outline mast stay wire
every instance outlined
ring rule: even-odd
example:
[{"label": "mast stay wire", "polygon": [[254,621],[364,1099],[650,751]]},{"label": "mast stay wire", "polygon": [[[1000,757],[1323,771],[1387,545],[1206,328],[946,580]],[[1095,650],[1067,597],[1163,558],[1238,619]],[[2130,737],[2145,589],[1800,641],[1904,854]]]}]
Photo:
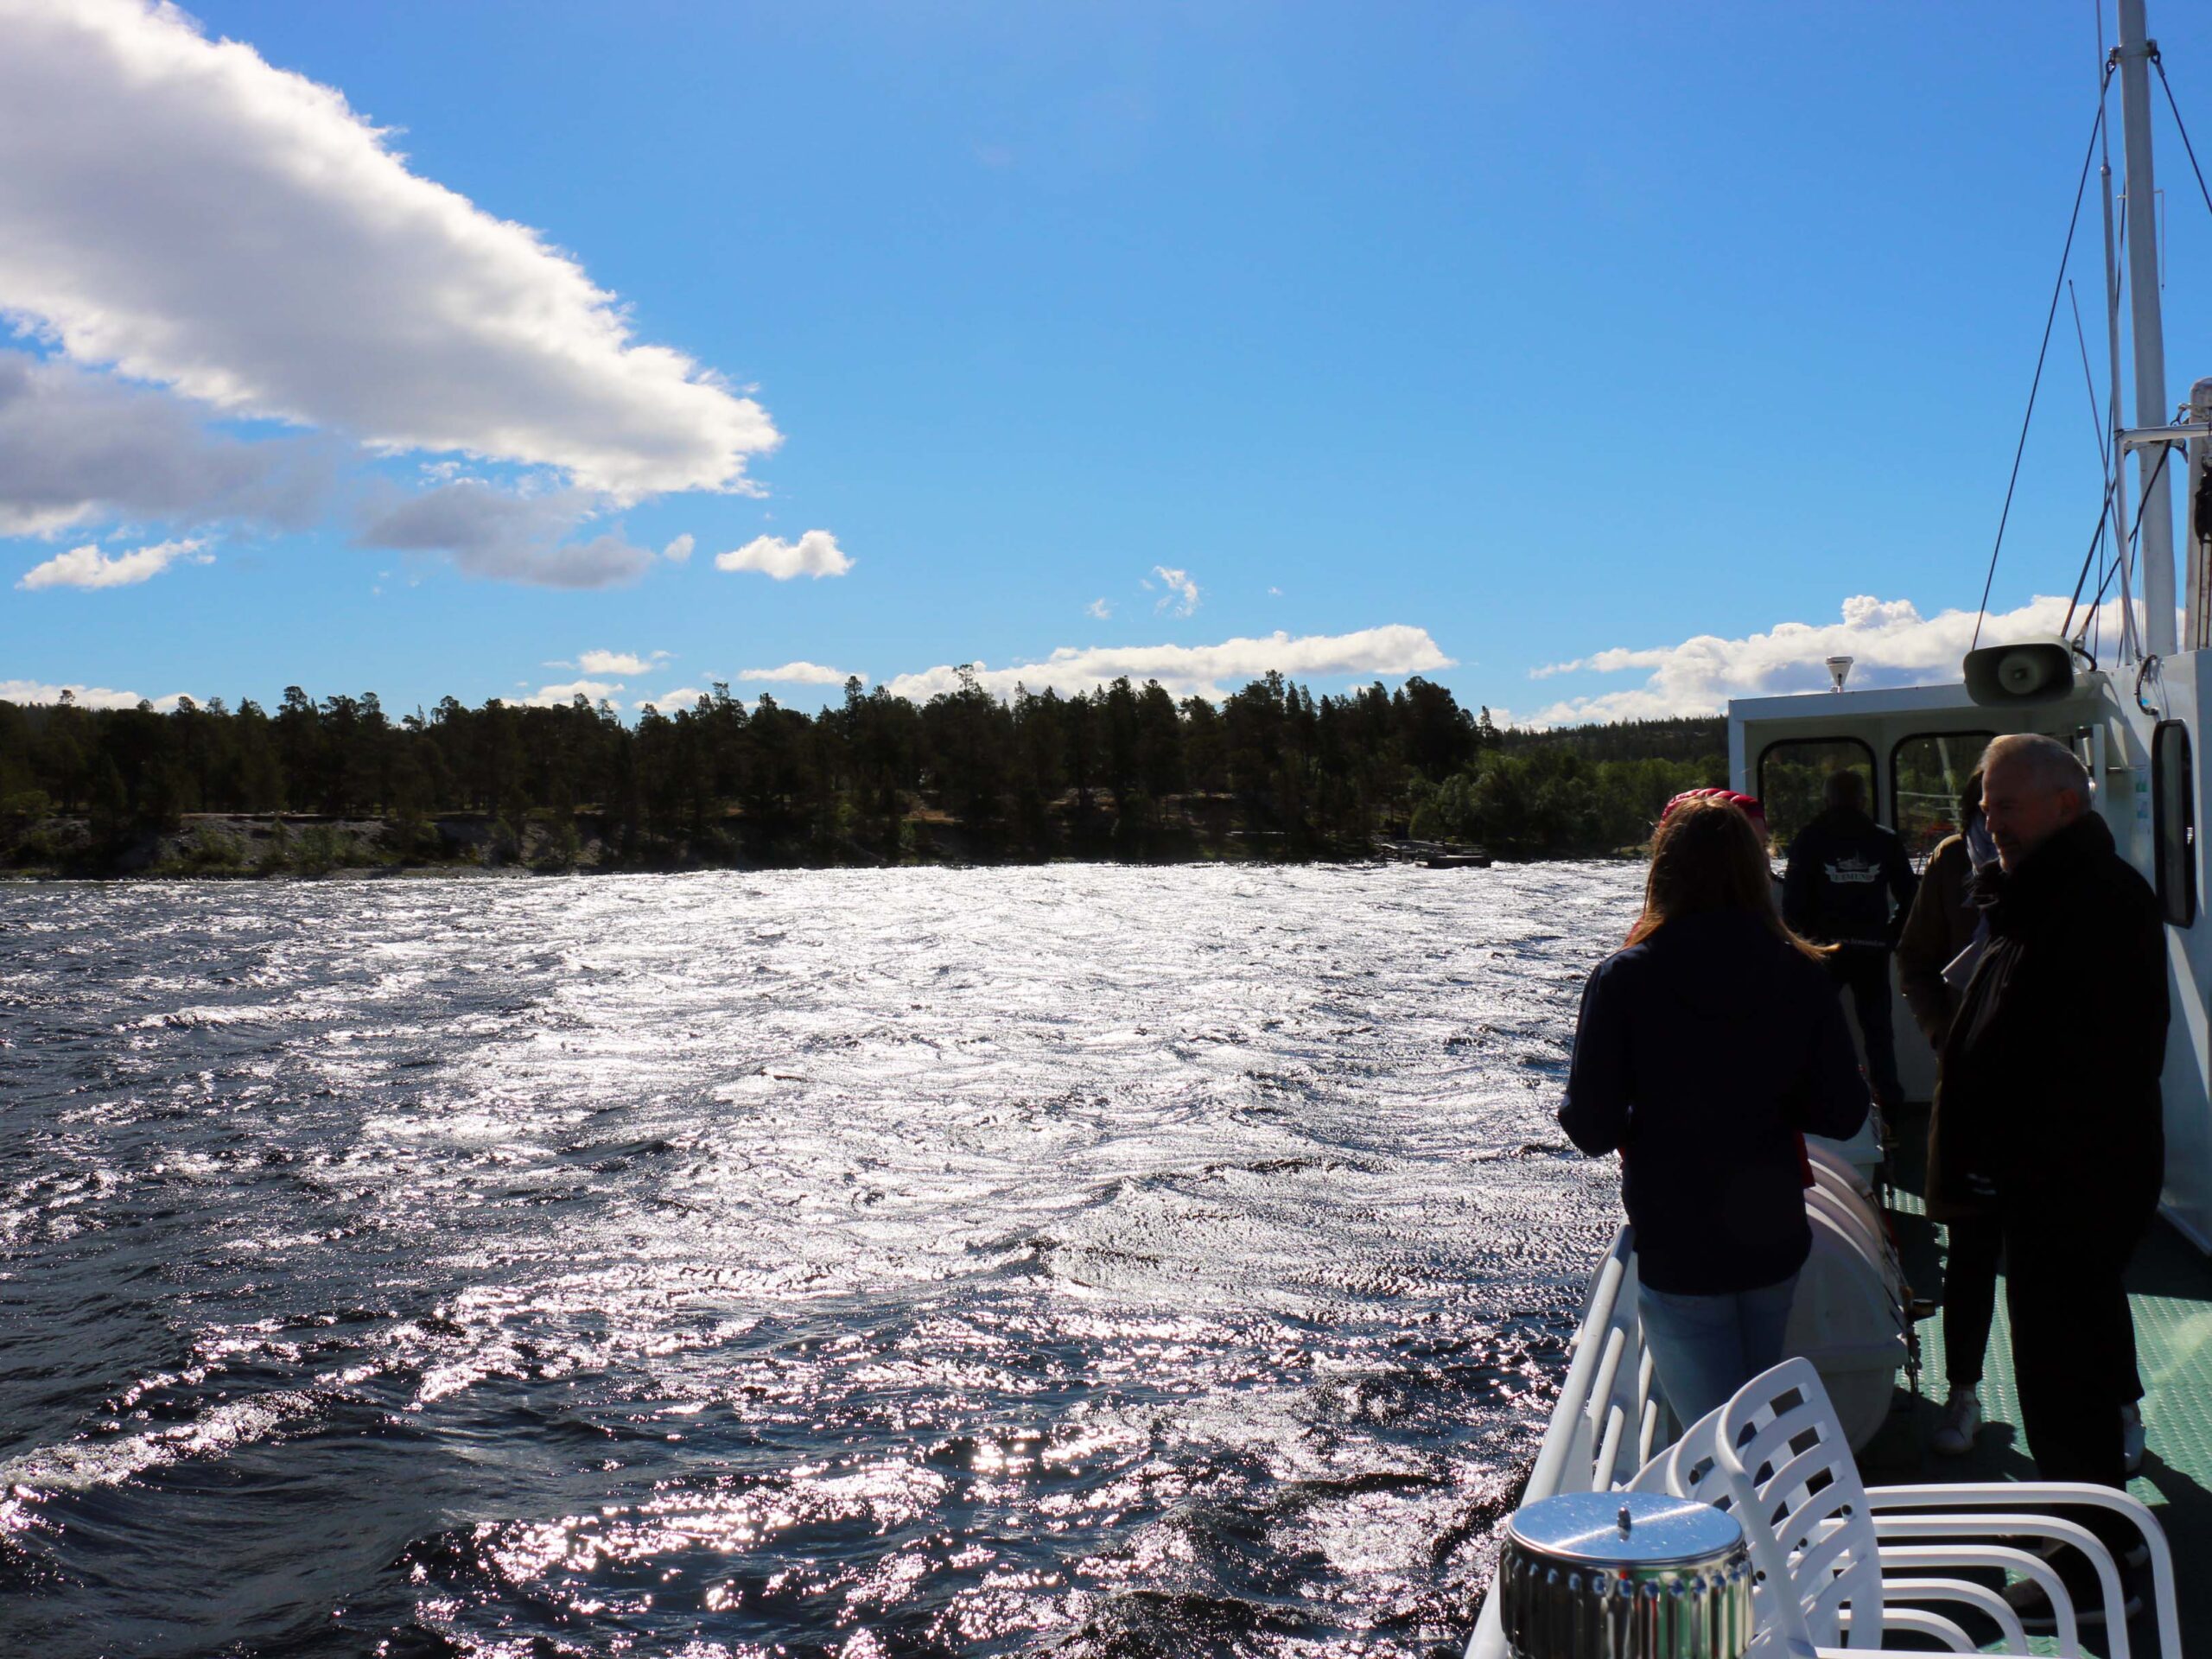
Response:
[{"label": "mast stay wire", "polygon": [[[2145,498],[2164,468],[2173,446],[2168,443],[2161,445],[2158,461],[2152,469],[2141,495]],[[2126,550],[2122,550],[2120,558],[2111,566],[2091,602],[2093,611],[2101,605],[2112,576],[2122,569],[2126,560]],[[2145,500],[2139,499],[2134,523],[2128,535],[2128,546],[2133,546],[2141,525]],[[2075,607],[2070,603],[2065,626],[2069,627]],[[2075,597],[2078,601],[2082,582],[2077,581]],[[2087,562],[2086,558],[2082,581],[2086,581]]]},{"label": "mast stay wire", "polygon": [[[2163,64],[2163,60],[2153,42],[2150,54],[2152,64],[2156,70],[2177,129],[2208,210],[2212,212],[2212,188],[2209,188]],[[2185,518],[2194,535],[2198,509],[2196,501],[2189,500],[2185,496],[2183,505]],[[2202,499],[2201,488],[2198,499]]]},{"label": "mast stay wire", "polygon": [[[2097,560],[2101,585],[2104,575],[2101,552],[2110,513],[2108,509],[2112,496],[2110,452],[2104,423],[2100,415],[2094,375],[2087,352],[2086,337],[2075,284],[2069,276],[2067,281],[2067,290],[2077,337],[2077,346],[2085,378],[2085,391],[2089,403],[2094,438],[2100,459],[2106,506],[2101,509],[2098,529],[2091,544],[2090,556]],[[2090,649],[2093,661],[2101,645],[2101,616],[2093,611],[2091,623],[2095,636]],[[2077,580],[2074,599],[2078,600],[2082,582]]]},{"label": "mast stay wire", "polygon": [[2089,172],[2105,122],[2105,94],[2113,72],[2108,63],[2101,79],[2099,105],[2086,150],[2043,334],[2037,359],[2004,500],[1970,649],[1977,647],[2016,489],[2060,296],[2063,292]]},{"label": "mast stay wire", "polygon": [[2212,211],[2212,189],[2208,188],[2164,70],[2161,58],[2153,43],[2150,54],[2151,61],[2157,73],[2195,176],[2209,211]]}]

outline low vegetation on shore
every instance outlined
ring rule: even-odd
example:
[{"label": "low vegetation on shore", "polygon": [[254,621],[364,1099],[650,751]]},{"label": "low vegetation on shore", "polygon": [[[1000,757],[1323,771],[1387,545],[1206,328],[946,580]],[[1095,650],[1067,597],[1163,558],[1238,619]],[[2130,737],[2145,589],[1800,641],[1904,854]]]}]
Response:
[{"label": "low vegetation on shore", "polygon": [[374,695],[315,699],[292,687],[273,714],[251,700],[114,709],[0,702],[0,868],[22,875],[312,875],[341,869],[647,869],[1035,861],[1050,858],[1317,860],[1370,857],[1384,837],[1478,843],[1501,857],[1597,856],[1638,847],[1669,795],[1726,779],[1719,720],[1670,720],[1541,732],[1501,728],[1425,679],[1320,697],[1273,674],[1217,703],[1122,680],[1085,695],[1021,692],[1004,702],[970,683],[920,705],[849,681],[842,702],[810,715],[763,697],[747,706],[719,684],[693,707],[623,721],[607,704],[463,706],[454,698],[394,720]]}]

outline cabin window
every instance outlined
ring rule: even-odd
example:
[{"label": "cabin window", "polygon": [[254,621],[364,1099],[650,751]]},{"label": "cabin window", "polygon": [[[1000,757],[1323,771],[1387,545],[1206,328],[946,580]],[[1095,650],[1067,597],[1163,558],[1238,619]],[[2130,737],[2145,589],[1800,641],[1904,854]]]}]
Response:
[{"label": "cabin window", "polygon": [[1916,865],[1923,862],[1942,840],[1960,830],[1961,795],[1993,731],[1971,731],[1910,735],[1894,745],[1890,760],[1891,823]]},{"label": "cabin window", "polygon": [[1784,740],[1770,744],[1761,753],[1757,770],[1758,793],[1768,822],[1771,848],[1784,853],[1799,831],[1821,811],[1826,779],[1832,772],[1848,768],[1862,775],[1870,810],[1876,810],[1876,765],[1872,749],[1863,741],[1845,736]]},{"label": "cabin window", "polygon": [[2196,913],[2196,836],[2192,746],[2188,728],[2182,721],[2160,721],[2152,735],[2156,887],[2166,922],[2177,926],[2191,926]]}]

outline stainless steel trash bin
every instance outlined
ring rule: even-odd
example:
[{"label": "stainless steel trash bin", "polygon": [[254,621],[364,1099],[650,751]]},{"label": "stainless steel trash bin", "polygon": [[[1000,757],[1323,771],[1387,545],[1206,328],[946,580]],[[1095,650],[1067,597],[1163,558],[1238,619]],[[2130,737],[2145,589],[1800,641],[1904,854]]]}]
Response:
[{"label": "stainless steel trash bin", "polygon": [[1743,1530],[1734,1516],[1705,1503],[1655,1493],[1584,1492],[1560,1495],[1527,1505],[1511,1517],[1500,1560],[1497,1588],[1504,1636],[1516,1659],[1740,1659],[1753,1636],[1752,1572]]}]

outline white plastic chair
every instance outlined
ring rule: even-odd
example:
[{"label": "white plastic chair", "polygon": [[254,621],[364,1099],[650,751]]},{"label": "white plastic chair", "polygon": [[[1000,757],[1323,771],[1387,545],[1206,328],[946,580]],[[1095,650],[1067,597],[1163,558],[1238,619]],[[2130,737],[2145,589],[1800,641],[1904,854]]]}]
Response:
[{"label": "white plastic chair", "polygon": [[[1796,1644],[1865,1652],[1879,1647],[1885,1633],[1909,1631],[1933,1638],[1952,1651],[1974,1652],[1977,1645],[1955,1622],[1925,1608],[1901,1604],[1909,1585],[1885,1582],[1880,1546],[1855,1466],[1847,1465],[1827,1497],[1829,1518],[1820,1532],[1818,1552],[1794,1551],[1769,1523],[1785,1493],[1748,1478],[1732,1483],[1717,1454],[1727,1405],[1707,1414],[1639,1471],[1632,1488],[1695,1498],[1738,1514],[1758,1572],[1754,1590],[1758,1626],[1787,1649]],[[1955,1577],[1910,1580],[1909,1593],[1916,1600],[1961,1603],[1996,1621],[2008,1652],[2030,1652],[2018,1617],[1993,1588]],[[2005,1560],[1973,1563],[2009,1566],[2063,1594],[2056,1572],[2024,1550],[2005,1550]],[[1877,1607],[1879,1617],[1853,1618],[1860,1605]],[[1811,1372],[1809,1363],[1797,1359],[1785,1363]],[[1757,1381],[1779,1380],[1773,1370]],[[1839,1427],[1830,1437],[1840,1446]]]},{"label": "white plastic chair", "polygon": [[[2162,1659],[2180,1659],[2180,1630],[2170,1548],[2154,1516],[2139,1500],[2113,1489],[2063,1483],[2010,1482],[1866,1489],[1817,1372],[1807,1360],[1791,1359],[1760,1376],[1647,1465],[1633,1485],[1699,1497],[1738,1514],[1763,1582],[1755,1588],[1762,1625],[1784,1642],[1861,1652],[1880,1646],[1885,1631],[1911,1631],[1971,1650],[1972,1642],[1955,1623],[1923,1604],[1968,1605],[1996,1622],[2009,1651],[2028,1650],[2018,1617],[1987,1587],[1955,1575],[1961,1569],[1998,1569],[2033,1579],[2052,1599],[2061,1654],[2082,1652],[2073,1605],[2052,1564],[2015,1541],[2039,1538],[2077,1548],[2098,1573],[2107,1608],[2123,1605],[2120,1575],[2109,1553],[2086,1528],[2050,1512],[2057,1507],[2098,1508],[2120,1514],[2144,1535],[2150,1552]],[[2129,1659],[2125,1619],[2110,1620],[2109,1659]]]}]

